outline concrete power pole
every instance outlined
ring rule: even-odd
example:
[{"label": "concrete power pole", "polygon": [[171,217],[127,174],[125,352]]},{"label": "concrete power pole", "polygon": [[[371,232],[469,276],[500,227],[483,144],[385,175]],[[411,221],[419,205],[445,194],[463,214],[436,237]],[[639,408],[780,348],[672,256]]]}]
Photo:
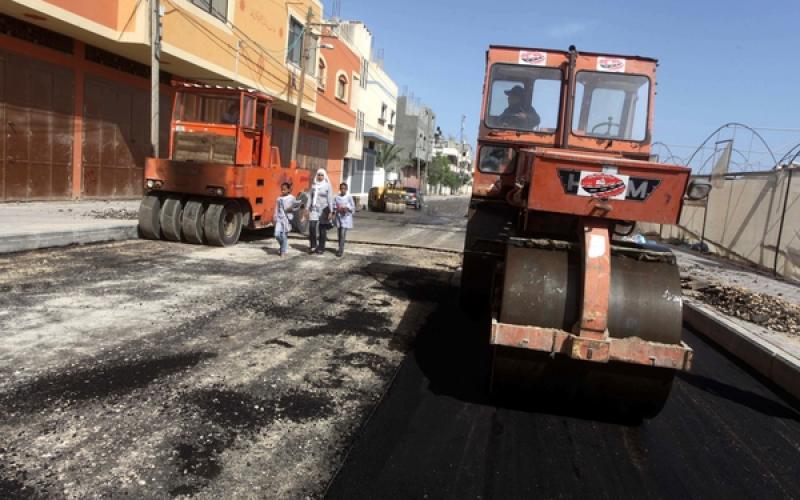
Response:
[{"label": "concrete power pole", "polygon": [[462,153],[463,153],[464,143],[464,133],[466,116],[462,114],[461,118],[460,133],[460,141],[462,149]]},{"label": "concrete power pole", "polygon": [[290,164],[291,167],[296,167],[297,153],[303,99],[306,74],[306,69],[308,62],[308,56],[306,53],[306,42],[310,29],[313,13],[310,6],[307,12],[306,23],[300,42],[300,52],[301,56],[300,60],[301,70],[296,104],[295,119],[294,123],[291,147]]},{"label": "concrete power pole", "polygon": [[[460,141],[459,156],[457,162],[457,167],[459,176],[463,175],[462,166],[464,161],[465,151],[464,133],[466,116],[462,114],[461,118],[460,133]],[[459,186],[459,194],[462,190],[463,186]]]},{"label": "concrete power pole", "polygon": [[151,112],[150,135],[152,153],[153,157],[159,157],[160,149],[159,141],[160,125],[160,118],[159,114],[160,104],[159,96],[160,74],[161,36],[161,25],[160,0],[150,0],[150,34],[151,56]]}]

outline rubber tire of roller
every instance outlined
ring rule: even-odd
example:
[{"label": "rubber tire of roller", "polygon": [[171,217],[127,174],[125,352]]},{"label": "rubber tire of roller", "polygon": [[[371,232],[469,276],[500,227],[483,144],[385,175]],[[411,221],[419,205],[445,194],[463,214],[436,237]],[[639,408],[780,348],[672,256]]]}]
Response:
[{"label": "rubber tire of roller", "polygon": [[182,215],[184,207],[183,201],[180,197],[174,196],[168,196],[163,202],[161,210],[160,219],[161,231],[164,239],[177,242],[181,241],[182,227]]},{"label": "rubber tire of roller", "polygon": [[463,256],[459,294],[461,307],[470,314],[479,315],[488,311],[493,281],[493,271],[497,265],[497,259],[489,256],[464,252]]},{"label": "rubber tire of roller", "polygon": [[304,192],[297,195],[297,200],[301,201],[303,208],[294,213],[291,223],[291,226],[294,231],[307,237],[309,233],[309,221],[307,218],[303,221],[301,218],[301,213],[308,205],[308,193]]},{"label": "rubber tire of roller", "polygon": [[208,245],[225,247],[235,245],[238,241],[242,228],[242,213],[235,202],[215,202],[209,204],[205,214],[204,223],[204,234]]},{"label": "rubber tire of roller", "polygon": [[191,199],[184,204],[181,220],[182,235],[185,241],[194,244],[204,244],[204,219],[206,207],[202,201]]},{"label": "rubber tire of roller", "polygon": [[138,224],[142,236],[147,239],[157,240],[161,238],[160,214],[162,202],[160,197],[155,194],[148,194],[143,198],[138,211]]}]

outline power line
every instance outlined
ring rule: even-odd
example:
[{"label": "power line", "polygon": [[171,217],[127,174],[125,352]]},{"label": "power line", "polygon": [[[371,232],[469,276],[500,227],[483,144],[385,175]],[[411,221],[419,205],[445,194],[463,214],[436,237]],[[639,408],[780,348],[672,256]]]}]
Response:
[{"label": "power line", "polygon": [[[234,57],[243,57],[250,67],[256,70],[263,68],[259,65],[260,61],[255,61],[249,56],[243,53],[243,51],[224,40],[207,28],[181,9],[175,7],[175,11],[185,18],[190,23],[203,32],[210,38],[223,50],[224,50]],[[267,71],[267,76],[273,79],[280,87],[284,82],[280,79]],[[278,68],[283,69],[283,64],[269,54],[266,54]],[[259,77],[264,76],[259,73]]]}]

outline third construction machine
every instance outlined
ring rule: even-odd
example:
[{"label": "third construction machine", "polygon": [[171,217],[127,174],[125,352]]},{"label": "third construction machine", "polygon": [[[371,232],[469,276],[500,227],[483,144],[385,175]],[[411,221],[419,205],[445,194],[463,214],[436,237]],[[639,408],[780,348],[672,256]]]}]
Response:
[{"label": "third construction machine", "polygon": [[648,58],[583,52],[492,46],[488,50],[478,148],[463,262],[462,297],[465,302],[491,304],[492,390],[525,381],[551,388],[563,386],[575,397],[604,392],[639,416],[654,417],[666,402],[675,372],[690,369],[693,350],[681,341],[682,307],[680,276],[673,254],[666,248],[627,241],[638,222],[672,224],[678,221],[685,196],[703,198],[709,186],[690,182],[690,168],[649,161],[657,60]]},{"label": "third construction machine", "polygon": [[398,175],[395,173],[388,173],[386,181],[384,186],[374,187],[369,190],[368,197],[368,209],[372,211],[395,213],[404,213],[406,208],[404,188],[399,185]]}]

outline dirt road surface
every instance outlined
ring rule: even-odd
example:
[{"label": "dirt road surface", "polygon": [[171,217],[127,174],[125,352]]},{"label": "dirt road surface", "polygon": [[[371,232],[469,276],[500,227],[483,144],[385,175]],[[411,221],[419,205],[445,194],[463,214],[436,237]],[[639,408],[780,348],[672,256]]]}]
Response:
[{"label": "dirt road surface", "polygon": [[[303,241],[293,240],[289,259],[278,259],[274,240],[253,237],[236,247],[225,249],[147,241],[133,241],[0,257],[0,498],[174,497],[225,498],[319,498],[360,426],[381,397],[419,329],[441,297],[457,293],[450,283],[460,258],[453,253],[351,244],[345,257],[305,255]],[[445,220],[430,210],[395,217],[395,232],[410,224],[462,231],[464,202]],[[381,233],[391,223],[363,214],[361,238]]]}]

